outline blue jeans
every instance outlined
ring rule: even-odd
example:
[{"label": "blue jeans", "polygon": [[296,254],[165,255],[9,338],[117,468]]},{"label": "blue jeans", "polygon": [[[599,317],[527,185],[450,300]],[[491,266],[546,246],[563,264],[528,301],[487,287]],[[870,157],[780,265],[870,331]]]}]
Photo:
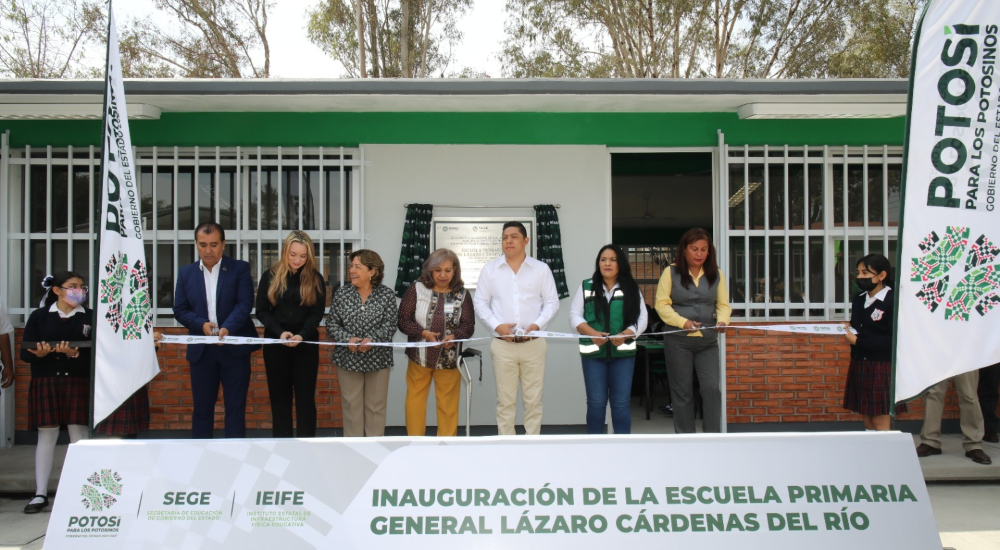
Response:
[{"label": "blue jeans", "polygon": [[616,434],[629,434],[631,429],[630,397],[635,357],[615,358],[610,359],[582,357],[582,363],[587,401],[587,429],[589,434],[598,434],[603,433],[605,421],[605,410],[610,400],[612,424]]}]

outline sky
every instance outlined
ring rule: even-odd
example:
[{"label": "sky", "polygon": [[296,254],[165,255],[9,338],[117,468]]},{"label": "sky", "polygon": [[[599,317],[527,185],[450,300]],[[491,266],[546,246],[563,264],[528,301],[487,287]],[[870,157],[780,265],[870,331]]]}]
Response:
[{"label": "sky", "polygon": [[[307,10],[318,4],[320,0],[278,0],[277,7],[269,14],[268,33],[271,51],[271,77],[290,78],[336,78],[344,75],[342,67],[309,41],[306,35]],[[497,55],[500,50],[505,19],[503,0],[475,0],[474,5],[459,22],[459,28],[465,37],[456,51],[455,60],[448,71],[458,73],[464,67],[469,67],[493,77],[500,77],[500,65]],[[155,10],[152,0],[128,0],[115,3],[115,14],[120,26],[130,18],[153,15],[157,21],[164,17]]]}]

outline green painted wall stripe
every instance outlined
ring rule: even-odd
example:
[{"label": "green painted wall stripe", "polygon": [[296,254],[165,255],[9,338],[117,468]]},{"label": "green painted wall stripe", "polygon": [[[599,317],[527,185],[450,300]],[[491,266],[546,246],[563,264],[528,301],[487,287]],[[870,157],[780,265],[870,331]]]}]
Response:
[{"label": "green painted wall stripe", "polygon": [[[397,144],[526,144],[606,145],[613,147],[713,147],[717,145],[717,129],[725,133],[727,143],[734,145],[887,145],[894,146],[903,144],[905,119],[765,120],[740,120],[735,113],[430,113],[426,112],[358,113],[164,113],[160,120],[138,120],[130,122],[134,146],[356,146],[362,143]],[[57,147],[98,145],[101,134],[100,121],[0,121],[0,130],[10,129],[12,147],[53,145]]]}]

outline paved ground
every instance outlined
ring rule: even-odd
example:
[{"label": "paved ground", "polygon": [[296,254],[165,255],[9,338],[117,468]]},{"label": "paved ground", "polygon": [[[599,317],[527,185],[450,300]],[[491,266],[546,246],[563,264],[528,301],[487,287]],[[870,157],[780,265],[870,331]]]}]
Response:
[{"label": "paved ground", "polygon": [[[943,546],[957,550],[1000,550],[1000,445],[988,445],[986,451],[994,458],[994,465],[987,467],[975,464],[964,457],[959,436],[945,436],[943,455],[921,459],[920,463],[923,469]],[[34,492],[33,461],[34,446],[19,446],[8,449],[0,449],[0,550],[37,550],[42,548],[50,514],[46,512],[32,515],[23,514],[22,510],[30,494]],[[645,420],[643,411],[637,406],[633,408],[633,433],[673,433],[672,419],[656,411],[650,421]],[[54,492],[67,447],[61,445],[57,450],[54,472],[50,480],[50,490]]]}]

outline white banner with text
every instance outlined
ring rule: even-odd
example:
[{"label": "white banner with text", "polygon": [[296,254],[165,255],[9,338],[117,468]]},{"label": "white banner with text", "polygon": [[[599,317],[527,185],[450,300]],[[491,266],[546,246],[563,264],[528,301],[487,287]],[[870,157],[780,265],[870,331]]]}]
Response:
[{"label": "white banner with text", "polygon": [[133,394],[154,378],[160,372],[154,349],[152,298],[142,232],[141,200],[129,128],[119,52],[118,36],[113,12],[109,6],[108,52],[105,89],[104,137],[102,149],[102,174],[99,255],[95,320],[96,330],[93,407],[93,421],[95,425],[110,415]]},{"label": "white banner with text", "polygon": [[669,436],[565,436],[457,438],[370,438],[202,440],[85,441],[69,447],[46,537],[46,549],[312,548],[399,549],[492,548],[525,550],[554,548],[663,548],[880,549],[941,550],[941,541],[910,435],[898,433],[824,433]]},{"label": "white banner with text", "polygon": [[997,49],[1000,38],[1000,2],[993,0],[931,0],[919,24],[914,50],[904,164],[904,198],[900,250],[894,393],[896,403],[910,399],[942,380],[1000,362],[1000,314],[994,311],[1000,303],[1000,211],[997,202],[997,178],[1000,155],[1000,76],[996,71]]}]

